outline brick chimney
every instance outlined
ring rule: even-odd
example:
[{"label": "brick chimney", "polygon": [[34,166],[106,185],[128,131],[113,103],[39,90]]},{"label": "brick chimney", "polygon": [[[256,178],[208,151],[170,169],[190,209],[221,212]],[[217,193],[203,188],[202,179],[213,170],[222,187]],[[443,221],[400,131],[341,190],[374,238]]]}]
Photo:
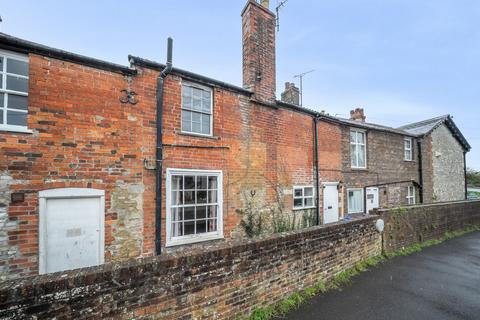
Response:
[{"label": "brick chimney", "polygon": [[276,89],[275,86],[276,77],[275,72],[275,16],[269,9],[269,1],[265,0],[261,0],[261,4],[254,0],[249,0],[242,12],[242,30],[243,52],[243,87],[254,92],[255,98],[261,101],[274,104],[276,99],[275,94]]},{"label": "brick chimney", "polygon": [[285,85],[285,89],[283,93],[282,91],[281,97],[281,101],[298,106],[299,104],[299,98],[300,94],[299,90],[295,85],[294,83],[286,82]]},{"label": "brick chimney", "polygon": [[350,119],[353,120],[363,122],[365,122],[366,118],[366,117],[364,114],[364,109],[362,108],[356,108],[355,110],[351,110],[350,113]]}]

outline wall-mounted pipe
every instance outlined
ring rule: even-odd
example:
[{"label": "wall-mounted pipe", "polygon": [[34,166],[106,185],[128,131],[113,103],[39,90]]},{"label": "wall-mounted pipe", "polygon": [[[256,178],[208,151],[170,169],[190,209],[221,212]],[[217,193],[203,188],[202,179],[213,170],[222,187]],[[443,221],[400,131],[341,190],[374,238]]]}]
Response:
[{"label": "wall-mounted pipe", "polygon": [[318,137],[318,131],[317,127],[318,123],[318,116],[316,116],[312,119],[314,119],[314,156],[315,166],[314,164],[315,172],[315,182],[316,202],[317,200],[316,209],[317,221],[317,225],[320,225],[320,194],[319,190],[320,186],[319,177],[319,164]]},{"label": "wall-mounted pipe", "polygon": [[423,203],[424,195],[424,191],[423,172],[423,166],[422,149],[422,145],[420,140],[417,141],[418,157],[418,161],[419,187],[418,185],[419,191],[419,201],[422,205]]},{"label": "wall-mounted pipe", "polygon": [[163,175],[162,177],[163,168],[162,164],[163,156],[163,138],[162,134],[163,130],[163,104],[164,80],[171,71],[172,69],[172,62],[173,40],[169,36],[167,47],[167,60],[166,67],[161,72],[157,79],[157,84],[156,93],[157,97],[156,102],[156,122],[157,126],[156,135],[156,195],[155,218],[155,247],[157,255],[161,254],[162,215],[162,183]]}]

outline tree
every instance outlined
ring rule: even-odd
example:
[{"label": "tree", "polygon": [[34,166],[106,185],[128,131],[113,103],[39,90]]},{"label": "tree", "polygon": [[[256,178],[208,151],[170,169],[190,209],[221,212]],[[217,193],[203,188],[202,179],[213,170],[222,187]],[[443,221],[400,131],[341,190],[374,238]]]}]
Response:
[{"label": "tree", "polygon": [[480,186],[480,172],[475,170],[471,168],[467,168],[467,184],[470,186]]}]

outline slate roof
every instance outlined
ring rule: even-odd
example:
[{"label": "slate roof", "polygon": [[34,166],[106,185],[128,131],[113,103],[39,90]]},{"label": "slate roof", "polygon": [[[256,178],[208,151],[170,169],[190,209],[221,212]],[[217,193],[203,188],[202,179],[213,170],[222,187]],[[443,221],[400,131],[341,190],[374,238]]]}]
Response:
[{"label": "slate roof", "polygon": [[418,136],[425,136],[429,134],[438,127],[444,123],[452,133],[452,134],[459,142],[466,151],[470,151],[471,147],[467,141],[454,122],[450,114],[441,116],[414,123],[405,125],[397,128]]}]

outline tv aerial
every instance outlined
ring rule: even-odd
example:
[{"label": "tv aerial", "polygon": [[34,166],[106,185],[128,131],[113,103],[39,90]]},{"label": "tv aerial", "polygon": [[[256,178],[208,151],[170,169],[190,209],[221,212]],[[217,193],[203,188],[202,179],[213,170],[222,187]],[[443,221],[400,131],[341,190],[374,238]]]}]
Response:
[{"label": "tv aerial", "polygon": [[276,11],[276,24],[277,32],[279,32],[279,27],[280,25],[279,20],[280,22],[279,13],[281,8],[284,7],[285,3],[289,0],[284,0],[279,2],[275,9]]},{"label": "tv aerial", "polygon": [[302,106],[303,102],[303,77],[308,74],[316,70],[313,69],[312,70],[298,74],[293,76],[295,78],[299,78],[300,90],[300,106]]}]

